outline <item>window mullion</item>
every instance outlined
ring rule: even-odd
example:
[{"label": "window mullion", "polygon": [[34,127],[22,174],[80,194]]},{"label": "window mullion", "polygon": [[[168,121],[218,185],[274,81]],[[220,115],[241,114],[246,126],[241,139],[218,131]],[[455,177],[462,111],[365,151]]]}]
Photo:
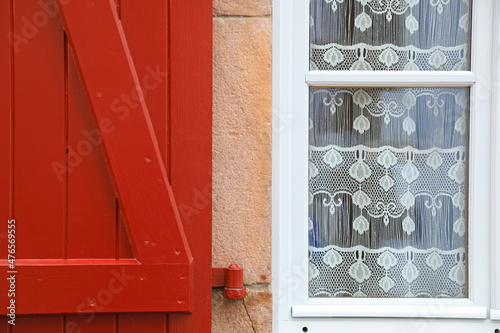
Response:
[{"label": "window mullion", "polygon": [[465,87],[472,86],[476,81],[476,77],[475,73],[468,71],[446,72],[390,72],[372,71],[368,72],[364,71],[308,71],[305,78],[307,84],[313,87],[333,86],[334,87],[430,87]]}]

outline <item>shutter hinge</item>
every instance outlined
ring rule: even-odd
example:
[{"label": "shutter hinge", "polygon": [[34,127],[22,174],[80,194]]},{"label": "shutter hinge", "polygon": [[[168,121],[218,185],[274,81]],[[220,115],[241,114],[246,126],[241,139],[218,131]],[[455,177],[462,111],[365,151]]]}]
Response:
[{"label": "shutter hinge", "polygon": [[246,294],[246,289],[243,284],[243,269],[236,264],[232,264],[227,268],[212,268],[212,287],[225,287],[224,292],[224,298],[231,299],[235,300],[244,298]]}]

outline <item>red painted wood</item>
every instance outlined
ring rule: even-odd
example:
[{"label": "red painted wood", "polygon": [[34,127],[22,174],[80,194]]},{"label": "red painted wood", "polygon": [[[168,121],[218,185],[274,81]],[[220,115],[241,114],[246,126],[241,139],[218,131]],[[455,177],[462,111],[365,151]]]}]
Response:
[{"label": "red painted wood", "polygon": [[112,314],[105,314],[85,313],[75,315],[67,315],[66,318],[65,329],[66,327],[65,333],[113,333],[117,331],[116,315]]},{"label": "red painted wood", "polygon": [[127,259],[130,258],[134,258],[134,256],[128,235],[127,234],[125,226],[125,223],[121,215],[117,215],[117,220],[119,225],[118,236],[119,237],[118,242],[118,247],[117,258]]},{"label": "red painted wood", "polygon": [[[14,4],[14,33],[16,37],[14,61],[14,164],[15,168],[14,183],[14,216],[16,220],[16,257],[33,259],[54,258],[65,258],[66,194],[66,178],[59,179],[53,169],[53,164],[57,163],[64,167],[66,162],[65,139],[65,92],[64,63],[64,36],[61,23],[55,13],[52,18],[36,1],[16,0]],[[59,332],[63,330],[64,316],[41,316],[19,317],[12,332]],[[45,304],[50,299],[46,297]]]},{"label": "red painted wood", "polygon": [[[183,232],[174,198],[168,181],[148,112],[140,91],[140,84],[112,1],[101,1],[85,0],[68,2],[60,6],[60,11],[68,37],[76,58],[78,70],[83,82],[95,121],[99,125],[103,139],[103,146],[108,167],[123,215],[125,219],[136,258],[144,262],[188,262],[192,257]],[[102,50],[102,56],[98,58],[94,54],[97,49]],[[138,94],[137,103],[131,99],[134,94]],[[90,26],[87,22],[100,22]],[[154,73],[159,76],[164,74]]]},{"label": "red painted wood", "polygon": [[[11,124],[12,110],[11,106],[12,96],[12,52],[10,46],[10,42],[8,38],[2,38],[0,41],[0,155],[3,161],[0,165],[0,221],[7,221],[11,216],[11,190],[12,186],[11,182],[12,168],[11,170],[12,156]],[[11,20],[12,10],[10,1],[0,1],[0,35],[5,36],[9,36],[11,32],[12,21]],[[5,224],[0,227],[0,249],[7,249],[7,229]],[[0,333],[8,333],[10,326],[5,318],[0,323]],[[7,258],[7,250],[0,251],[0,259]]]},{"label": "red painted wood", "polygon": [[119,314],[119,328],[118,333],[134,333],[138,332],[159,333],[163,333],[167,332],[167,316],[163,313],[135,313],[131,314]]},{"label": "red painted wood", "polygon": [[72,56],[68,51],[68,146],[71,153],[79,156],[80,162],[68,171],[68,209],[67,258],[114,258],[116,253],[116,235],[117,231],[116,218],[116,199],[101,148],[99,135],[93,124],[91,116]]},{"label": "red painted wood", "polygon": [[[151,0],[146,3],[134,0],[121,0],[121,21],[130,51],[145,97],[145,102],[148,108],[164,165],[168,156],[167,145],[167,111],[168,107],[167,84],[167,77],[151,77],[150,71],[168,72],[167,46],[168,42],[168,25],[167,18],[168,14],[167,1],[161,0]],[[134,333],[139,331],[152,332],[167,332],[167,313],[143,313],[139,314],[119,314],[119,333]],[[127,256],[126,243],[124,243],[122,255]]]},{"label": "red painted wood", "polygon": [[[58,178],[53,169],[53,164],[58,163],[64,166],[66,162],[65,143],[65,90],[64,67],[64,37],[60,20],[50,19],[44,28],[38,28],[31,22],[41,10],[35,1],[15,1],[15,35],[32,36],[26,43],[18,45],[14,63],[15,73],[14,101],[15,105],[15,147],[14,214],[16,219],[17,241],[16,253],[18,258],[64,258],[65,252],[64,240],[65,232],[65,207],[66,181],[65,177]],[[31,35],[25,33],[30,24],[37,29]]]},{"label": "red painted wood", "polygon": [[221,267],[215,267],[217,268],[212,268],[212,287],[225,287],[226,285],[226,274],[227,268]]},{"label": "red painted wood", "polygon": [[[211,6],[201,5],[202,13],[189,16],[189,11],[199,10],[201,4],[190,1],[184,4],[179,2],[170,14],[176,20],[171,47],[171,64],[178,66],[170,78],[174,83],[172,88],[167,88],[167,80],[158,82],[159,86],[147,91],[145,103],[151,110],[151,121],[146,107],[141,103],[136,107],[130,107],[132,114],[126,119],[134,119],[126,125],[128,135],[139,133],[138,137],[146,137],[146,147],[152,148],[151,165],[155,166],[167,187],[163,197],[163,208],[173,208],[166,215],[174,218],[166,219],[157,224],[166,213],[158,210],[149,215],[150,209],[140,204],[147,199],[138,195],[138,200],[132,201],[136,214],[152,216],[154,234],[162,237],[161,232],[171,233],[171,226],[158,231],[156,227],[163,226],[177,218],[176,207],[169,192],[165,170],[161,166],[162,162],[167,162],[167,166],[172,168],[173,191],[180,196],[183,206],[192,208],[184,212],[183,221],[187,228],[187,235],[196,250],[197,256],[191,266],[181,264],[182,268],[177,275],[173,265],[128,265],[135,275],[149,274],[144,280],[130,282],[131,291],[124,290],[113,297],[113,301],[98,311],[188,311],[195,297],[195,315],[166,315],[162,313],[122,314],[98,314],[88,323],[89,315],[67,315],[65,332],[136,332],[140,331],[149,332],[204,332],[210,330],[211,216]],[[59,174],[63,179],[63,198],[62,203],[63,221],[63,256],[49,255],[39,258],[98,258],[131,256],[122,230],[116,223],[119,216],[114,205],[107,205],[112,199],[104,174],[102,160],[92,153],[70,172]],[[62,261],[47,260],[30,262],[37,267],[24,267],[20,261],[20,274],[24,277],[18,281],[27,292],[21,294],[22,303],[27,304],[26,311],[32,312],[29,307],[40,309],[45,306],[44,312],[75,312],[75,302],[84,296],[84,303],[93,291],[96,296],[109,281],[112,269],[116,269],[117,261],[110,262],[106,260]],[[117,28],[125,56],[117,56],[128,64],[130,72],[121,72],[109,82],[95,78],[111,66],[101,63],[103,58],[89,55],[91,49],[102,51],[102,47],[88,47],[82,51],[100,71],[90,72],[95,84],[106,83],[120,88],[106,86],[93,91],[104,94],[98,97],[89,93],[88,80],[84,84],[93,106],[92,111],[96,111],[95,105],[103,106],[112,92],[131,91],[122,89],[126,84],[118,85],[123,81],[133,82],[128,88],[138,87],[145,73],[162,80],[164,75],[161,66],[141,69],[139,65],[158,60],[164,62],[167,69],[165,58],[168,33],[162,20],[167,20],[167,16],[156,18],[156,14],[166,3],[152,1],[151,8],[138,8],[136,3],[130,2],[124,14],[126,22],[135,21],[125,33],[131,34],[130,41],[132,55],[137,63],[133,68],[116,16],[108,32]],[[81,129],[89,126],[89,118],[84,116],[85,106],[70,62],[68,66],[67,86],[68,92],[67,107],[68,114],[63,113],[63,149],[68,141],[70,146],[81,141]],[[187,246],[186,252],[176,256],[162,250],[163,245],[169,250],[178,248],[169,240],[164,243],[154,242],[148,236],[148,244],[135,241],[134,246],[143,262],[168,261],[188,262],[190,258]],[[62,316],[20,316],[24,324],[17,327],[15,332],[62,332]],[[91,5],[89,9],[107,5],[112,13],[114,7],[103,2],[84,0],[74,7],[84,6],[72,14],[76,17],[86,11],[85,4]],[[140,152],[148,151],[132,137],[121,134],[122,147],[132,148]],[[140,170],[132,174],[126,174],[125,183],[139,174],[150,173],[147,166],[142,172],[142,161],[132,159],[132,163],[125,164],[129,168],[138,166]],[[28,90],[41,86],[50,91],[52,97],[62,90],[50,80],[45,88],[35,74],[35,83]],[[143,38],[148,32],[164,28],[154,47],[154,37],[149,50],[147,44],[152,41]],[[178,221],[174,225],[174,234],[181,234],[176,239],[186,246]],[[173,300],[178,296],[182,300],[171,307],[166,307],[164,299]],[[189,292],[192,287],[193,267],[197,278],[194,295]],[[106,45],[105,50],[113,54],[113,46],[100,40],[96,45]],[[195,102],[189,89],[199,89],[199,100]],[[136,227],[140,230],[150,219],[138,219]],[[148,195],[156,188],[151,184],[141,189]],[[112,228],[107,224],[109,211],[113,211]],[[44,45],[38,44],[34,53],[45,52]],[[103,107],[102,117],[110,117],[109,105],[107,109]],[[132,235],[144,235],[142,231],[134,232],[133,225],[130,229]],[[57,244],[50,244],[44,252],[57,248]],[[125,204],[124,210],[130,225],[130,215]],[[57,36],[63,31],[59,28],[51,30]],[[168,94],[180,94],[169,102]],[[86,24],[81,32],[95,28]],[[170,102],[172,106],[170,115],[165,112]],[[60,151],[56,144],[50,151]],[[192,79],[201,81],[190,86]],[[111,149],[112,154],[119,154],[119,150]],[[113,57],[112,67],[119,62]],[[186,183],[182,184],[182,177],[188,177]],[[132,26],[142,23],[135,31]],[[96,19],[96,21],[109,23],[110,21]],[[57,52],[58,48],[51,47],[52,52]],[[104,130],[110,124],[101,124]],[[128,80],[115,80],[124,76]],[[99,115],[95,115],[95,120],[99,123]],[[80,64],[80,74],[85,73]],[[90,179],[89,184],[85,184],[85,178]],[[186,290],[187,294],[175,296]],[[111,173],[115,176],[115,169],[111,168]],[[166,284],[169,288],[157,288]],[[178,279],[183,274],[187,279]],[[39,300],[34,303],[29,297]],[[125,308],[130,303],[138,304]],[[50,112],[54,112],[58,108],[51,108]],[[52,303],[59,304],[51,309]],[[54,98],[52,103],[57,103],[58,99]],[[87,221],[80,217],[87,215]],[[41,303],[49,298],[51,302]],[[22,306],[18,313],[24,312]],[[65,66],[62,60],[63,74]],[[189,63],[195,60],[195,66]],[[23,0],[15,0],[24,4]],[[168,256],[160,256],[166,252]],[[169,148],[170,141],[174,144]],[[154,133],[153,126],[158,133]]]},{"label": "red painted wood", "polygon": [[[68,173],[68,197],[67,258],[113,258],[116,254],[117,233],[116,210],[116,200],[102,151],[100,147],[100,139],[94,126],[71,52],[67,46],[67,71],[68,145],[73,152],[81,157],[81,162]],[[66,333],[74,332],[85,333],[116,332],[116,314],[91,314],[66,315]]]},{"label": "red painted wood", "polygon": [[167,1],[161,0],[149,0],[146,6],[144,2],[134,0],[121,0],[121,22],[135,67],[145,96],[145,100],[153,125],[158,144],[164,163],[167,159],[167,129],[168,123],[167,114],[168,102],[167,89],[168,77],[151,75],[151,72],[168,73],[167,47],[168,43],[168,23],[167,18],[168,14]]},{"label": "red painted wood", "polygon": [[[99,259],[48,260],[17,260],[16,293],[16,314],[58,313],[76,313],[93,311],[98,312],[151,312],[190,311],[192,304],[191,276],[192,272],[191,264],[141,264],[134,260]],[[0,290],[8,290],[7,274],[3,272],[0,275]],[[0,314],[6,314],[7,309],[1,306]],[[0,265],[6,266],[7,262],[3,260]]]},{"label": "red painted wood", "polygon": [[[12,54],[8,37],[0,40],[0,153],[3,158],[0,164],[0,221],[6,221],[11,218],[11,190],[12,186],[11,182],[12,168],[11,169],[12,157],[11,123],[12,111],[11,105],[12,97],[12,75],[11,71],[12,59]],[[11,33],[11,14],[10,1],[2,1],[0,4],[0,35],[7,36]],[[5,224],[0,227],[0,249],[7,249],[6,237],[7,233],[7,225]],[[0,251],[0,258],[6,258],[8,251]]]},{"label": "red painted wood", "polygon": [[194,305],[192,315],[171,314],[169,320],[170,332],[211,332],[211,273],[212,201],[211,197],[212,185],[212,66],[212,1],[183,0],[181,1],[171,1],[170,16],[170,56],[171,84],[170,88],[171,122],[171,183],[183,221],[185,231],[195,260],[194,273]]},{"label": "red painted wood", "polygon": [[59,333],[64,332],[64,316],[60,315],[32,315],[28,316],[16,316],[16,325],[11,327],[11,332],[14,333]]}]

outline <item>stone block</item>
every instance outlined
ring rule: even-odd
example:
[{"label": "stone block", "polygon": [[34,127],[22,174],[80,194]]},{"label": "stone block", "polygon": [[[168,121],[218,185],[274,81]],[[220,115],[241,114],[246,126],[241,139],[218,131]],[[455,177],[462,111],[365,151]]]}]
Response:
[{"label": "stone block", "polygon": [[214,71],[213,124],[213,266],[225,267],[234,262],[245,269],[244,280],[245,284],[267,283],[271,282],[271,101],[271,20],[267,18],[214,18],[214,50],[213,67]]}]

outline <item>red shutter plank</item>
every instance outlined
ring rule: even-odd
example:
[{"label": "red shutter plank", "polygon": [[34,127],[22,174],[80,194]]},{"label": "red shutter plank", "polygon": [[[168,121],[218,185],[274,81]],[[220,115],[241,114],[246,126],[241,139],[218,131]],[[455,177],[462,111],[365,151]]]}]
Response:
[{"label": "red shutter plank", "polygon": [[[70,315],[66,315],[66,323],[65,325],[66,329],[64,333],[115,333],[117,328],[117,324],[115,320],[115,314],[106,314],[84,313],[86,314]],[[57,333],[61,333],[63,332],[55,332]]]},{"label": "red shutter plank", "polygon": [[[125,259],[134,258],[134,255],[131,247],[130,240],[128,236],[126,231],[124,219],[122,217],[118,211],[117,220],[119,225],[118,236],[118,243],[117,258]],[[119,209],[118,204],[117,205],[117,209]]]},{"label": "red shutter plank", "polygon": [[68,171],[68,227],[67,236],[68,258],[114,258],[116,254],[116,238],[117,234],[116,213],[116,199],[100,145],[100,139],[94,126],[72,56],[68,49],[68,145],[71,153],[78,158],[79,162]]},{"label": "red shutter plank", "polygon": [[11,327],[12,333],[34,333],[32,332],[41,333],[51,333],[58,332],[56,333],[64,332],[63,328],[64,319],[64,315],[38,315],[22,316],[16,315],[16,325]]},{"label": "red shutter plank", "polygon": [[168,333],[167,328],[167,316],[163,313],[159,314],[147,313],[133,313],[129,314],[119,314],[119,333],[135,333],[139,332],[158,333]]},{"label": "red shutter plank", "polygon": [[[11,69],[12,61],[10,43],[8,38],[2,38],[0,41],[0,151],[3,161],[0,165],[0,221],[6,221],[12,217],[11,211],[12,207],[11,202],[11,193],[12,185],[11,181],[12,171],[12,142],[11,138],[12,132],[12,74]],[[11,14],[10,1],[2,1],[0,4],[0,35],[9,36],[11,32]],[[7,248],[6,238],[7,228],[4,224],[0,230],[0,245],[3,250]],[[7,251],[0,251],[0,258],[7,258]]]},{"label": "red shutter plank", "polygon": [[[162,163],[166,163],[167,155],[167,112],[168,108],[167,97],[167,76],[158,80],[151,76],[150,71],[158,70],[162,72],[168,72],[168,59],[167,55],[168,35],[167,9],[168,2],[163,0],[151,0],[146,3],[134,0],[122,0],[120,4],[120,18],[133,61],[145,96],[145,100],[151,119],[162,158]],[[139,331],[155,333],[167,332],[167,313],[142,313],[138,314],[119,314],[119,333],[134,333]],[[124,250],[128,244],[124,242],[123,246]],[[121,253],[126,255],[125,251]]]},{"label": "red shutter plank", "polygon": [[65,250],[64,242],[65,234],[65,196],[66,180],[64,176],[59,177],[52,167],[57,164],[64,168],[66,163],[65,130],[64,36],[61,24],[57,17],[48,21],[47,25],[40,28],[34,27],[33,18],[42,11],[35,1],[15,1],[15,34],[30,36],[24,33],[31,24],[36,30],[26,44],[20,44],[15,56],[15,78],[14,82],[15,124],[14,140],[15,146],[14,213],[16,218],[17,240],[16,253],[18,258],[64,258]]},{"label": "red shutter plank", "polygon": [[[64,168],[66,163],[65,130],[64,44],[64,36],[60,20],[56,16],[50,17],[36,1],[24,0],[15,0],[14,5],[14,32],[16,36],[14,67],[14,110],[15,114],[14,145],[15,170],[14,187],[14,216],[16,220],[16,258],[65,258],[65,228],[66,220],[65,197],[66,181],[64,177],[58,178],[53,168],[54,162]],[[19,317],[11,331],[16,333],[25,332],[59,332],[63,330],[64,316],[39,316]]]},{"label": "red shutter plank", "polygon": [[212,185],[212,1],[184,0],[171,2],[170,15],[170,51],[171,85],[170,89],[171,105],[171,179],[173,191],[178,203],[186,234],[195,260],[194,273],[194,299],[192,315],[172,314],[169,317],[170,332],[210,332],[211,318],[211,285],[212,199],[211,195]]},{"label": "red shutter plank", "polygon": [[153,77],[150,72],[168,72],[168,58],[167,54],[168,36],[168,24],[167,17],[168,13],[167,0],[149,0],[147,3],[135,0],[121,0],[121,21],[136,71],[145,96],[145,100],[156,136],[164,164],[167,159],[167,118],[168,100],[167,89],[168,77]]},{"label": "red shutter plank", "polygon": [[[188,262],[192,258],[184,235],[171,189],[161,160],[161,156],[146,105],[142,99],[140,85],[117,15],[113,9],[114,5],[112,0],[99,2],[88,0],[66,2],[58,0],[60,11],[69,40],[76,57],[77,65],[94,117],[94,121],[99,124],[102,133],[105,155],[115,190],[125,219],[136,257],[143,262]],[[152,74],[160,77],[166,74],[157,72]],[[138,101],[131,99],[137,93]]]},{"label": "red shutter plank", "polygon": [[[68,140],[68,145],[73,153],[78,155],[82,160],[68,174],[68,211],[67,258],[114,258],[116,254],[117,233],[116,210],[116,199],[106,166],[103,154],[99,144],[100,139],[94,126],[70,50],[67,47],[67,52]],[[116,319],[114,314],[91,314],[82,315],[66,315],[66,332],[93,333],[106,333],[115,332]]]},{"label": "red shutter plank", "polygon": [[[0,41],[0,153],[3,158],[3,163],[0,163],[0,221],[6,221],[12,216],[11,211],[12,207],[11,200],[11,193],[12,185],[11,181],[12,171],[11,167],[12,159],[12,142],[11,138],[12,132],[12,104],[12,62],[10,42],[8,38],[2,38]],[[11,20],[12,10],[10,1],[2,1],[0,4],[0,35],[5,36],[10,36],[12,22]],[[4,249],[0,255],[1,260],[7,258],[7,244],[6,239],[7,228],[4,224],[0,230],[0,248]],[[0,333],[8,333],[10,326],[5,318],[0,324]]]}]

